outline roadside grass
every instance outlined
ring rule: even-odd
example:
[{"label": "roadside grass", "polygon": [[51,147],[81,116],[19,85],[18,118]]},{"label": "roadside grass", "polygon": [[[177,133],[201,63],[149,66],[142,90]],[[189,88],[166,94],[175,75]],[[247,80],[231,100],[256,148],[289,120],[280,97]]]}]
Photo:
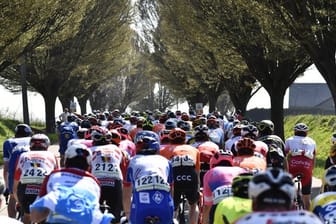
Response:
[{"label": "roadside grass", "polygon": [[[312,137],[316,141],[317,147],[317,157],[314,172],[314,176],[318,178],[322,178],[324,173],[324,166],[326,158],[327,158],[331,142],[332,133],[336,132],[336,116],[330,115],[305,115],[286,116],[284,120],[285,125],[284,127],[285,135],[285,139],[293,135],[293,129],[296,123],[302,122],[308,125],[309,129],[308,136]],[[3,153],[2,149],[3,143],[6,139],[14,135],[14,129],[16,125],[20,123],[20,121],[3,118],[0,117],[0,165],[4,164],[3,163]],[[34,132],[44,132],[45,127],[43,123],[39,122],[32,122],[31,126]],[[57,134],[48,134],[52,144],[57,144]]]},{"label": "roadside grass", "polygon": [[[3,119],[0,115],[0,165],[3,165],[3,144],[5,140],[14,136],[14,130],[17,124],[19,124],[23,122],[21,121],[4,118]],[[34,133],[44,133],[45,127],[44,123],[38,122],[32,122],[31,125],[30,125]],[[55,144],[58,142],[58,138],[56,133],[54,134],[48,134],[48,136],[51,142],[51,144]]]}]

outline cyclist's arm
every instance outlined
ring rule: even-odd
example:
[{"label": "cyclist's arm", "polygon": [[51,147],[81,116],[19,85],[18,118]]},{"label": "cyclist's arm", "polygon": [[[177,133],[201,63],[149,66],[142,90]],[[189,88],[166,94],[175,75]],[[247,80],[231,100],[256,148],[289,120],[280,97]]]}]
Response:
[{"label": "cyclist's arm", "polygon": [[125,214],[128,220],[129,220],[129,217],[131,206],[132,188],[132,185],[130,183],[126,183],[125,185],[124,183],[123,192],[123,205]]},{"label": "cyclist's arm", "polygon": [[32,208],[30,212],[30,216],[32,224],[33,223],[39,223],[47,219],[48,216],[50,211],[48,208],[44,207],[43,208],[39,207],[40,208]]}]

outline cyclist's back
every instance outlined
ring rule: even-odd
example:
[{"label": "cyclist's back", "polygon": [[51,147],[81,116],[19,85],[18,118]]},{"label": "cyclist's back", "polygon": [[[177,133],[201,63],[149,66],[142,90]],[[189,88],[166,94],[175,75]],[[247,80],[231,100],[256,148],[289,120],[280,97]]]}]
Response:
[{"label": "cyclist's back", "polygon": [[65,151],[65,168],[61,169],[55,170],[44,179],[39,195],[40,197],[30,207],[32,222],[40,222],[46,219],[47,223],[109,223],[113,216],[110,214],[104,214],[100,212],[99,197],[100,199],[100,188],[98,180],[92,175],[88,171],[91,164],[91,159],[92,155],[90,150],[84,145],[72,145]]}]

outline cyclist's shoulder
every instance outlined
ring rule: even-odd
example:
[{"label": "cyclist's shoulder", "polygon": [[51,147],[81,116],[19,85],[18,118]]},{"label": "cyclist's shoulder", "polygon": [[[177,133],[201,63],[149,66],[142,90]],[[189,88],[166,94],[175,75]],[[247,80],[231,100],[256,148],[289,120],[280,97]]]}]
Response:
[{"label": "cyclist's shoulder", "polygon": [[304,210],[295,210],[291,211],[285,211],[263,212],[253,212],[244,216],[236,221],[235,224],[251,223],[255,223],[264,224],[272,222],[272,223],[276,222],[283,223],[292,223],[313,224],[320,224],[322,223],[320,219],[314,214],[311,212]]}]

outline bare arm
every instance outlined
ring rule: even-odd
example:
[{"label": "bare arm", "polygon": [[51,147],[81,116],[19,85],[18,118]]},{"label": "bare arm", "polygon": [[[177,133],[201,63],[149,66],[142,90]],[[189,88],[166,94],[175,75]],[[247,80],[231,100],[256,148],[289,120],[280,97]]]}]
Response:
[{"label": "bare arm", "polygon": [[48,208],[44,208],[40,209],[33,208],[30,213],[31,222],[34,223],[39,223],[43,221],[48,217],[50,210]]},{"label": "bare arm", "polygon": [[123,189],[123,202],[124,212],[126,213],[127,219],[129,219],[129,215],[131,207],[132,188],[131,184],[130,186],[124,186]]}]

